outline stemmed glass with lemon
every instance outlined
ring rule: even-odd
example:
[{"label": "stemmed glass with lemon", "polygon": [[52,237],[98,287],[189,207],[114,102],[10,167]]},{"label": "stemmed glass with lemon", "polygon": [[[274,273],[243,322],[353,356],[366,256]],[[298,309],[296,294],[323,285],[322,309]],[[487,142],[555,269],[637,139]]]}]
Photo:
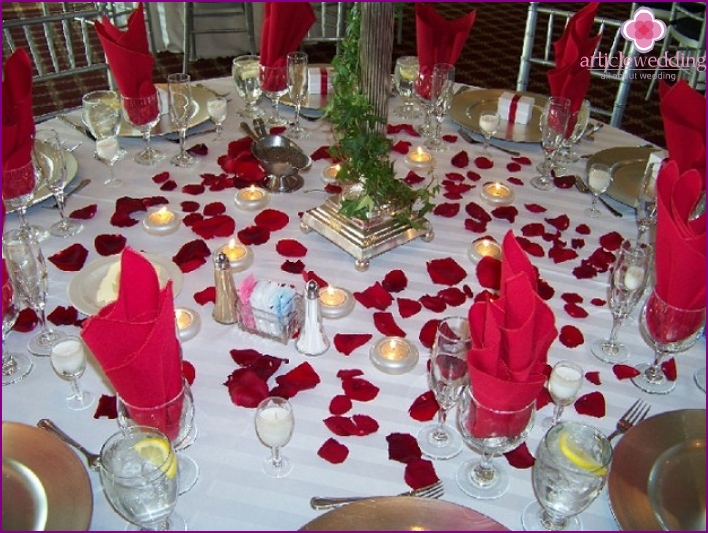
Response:
[{"label": "stemmed glass with lemon", "polygon": [[406,119],[415,119],[420,117],[421,113],[419,108],[415,103],[414,82],[418,74],[419,66],[419,62],[417,56],[403,56],[396,60],[394,75],[394,84],[400,96],[403,101],[403,105],[398,107],[394,110],[394,114],[399,117]]}]

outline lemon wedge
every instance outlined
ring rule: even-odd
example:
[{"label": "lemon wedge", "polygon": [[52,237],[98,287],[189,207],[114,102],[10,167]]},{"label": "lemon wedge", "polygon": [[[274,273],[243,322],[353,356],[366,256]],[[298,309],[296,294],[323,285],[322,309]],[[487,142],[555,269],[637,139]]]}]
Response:
[{"label": "lemon wedge", "polygon": [[585,452],[585,451],[577,447],[569,436],[567,432],[562,432],[559,437],[558,444],[559,448],[565,457],[578,467],[599,476],[604,476],[607,472],[607,468]]},{"label": "lemon wedge", "polygon": [[400,68],[400,74],[403,79],[410,81],[416,77],[418,73],[418,66]]},{"label": "lemon wedge", "polygon": [[177,460],[175,455],[171,450],[169,442],[159,438],[152,437],[148,437],[137,442],[133,447],[137,451],[140,456],[162,470],[168,479],[174,478],[177,472]]}]

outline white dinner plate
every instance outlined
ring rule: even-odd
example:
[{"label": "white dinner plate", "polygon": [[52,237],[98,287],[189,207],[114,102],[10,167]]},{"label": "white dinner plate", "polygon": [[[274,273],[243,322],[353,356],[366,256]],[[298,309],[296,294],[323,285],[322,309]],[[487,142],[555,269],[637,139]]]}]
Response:
[{"label": "white dinner plate", "polygon": [[[77,310],[86,315],[95,315],[102,306],[96,301],[96,295],[101,281],[105,276],[110,266],[120,260],[120,254],[100,258],[88,264],[73,277],[68,286],[67,293],[69,301]],[[183,283],[183,275],[177,266],[168,258],[153,254],[145,253],[144,256],[152,263],[160,267],[159,274],[160,287],[164,287],[168,280],[172,279],[174,296],[180,293]]]}]

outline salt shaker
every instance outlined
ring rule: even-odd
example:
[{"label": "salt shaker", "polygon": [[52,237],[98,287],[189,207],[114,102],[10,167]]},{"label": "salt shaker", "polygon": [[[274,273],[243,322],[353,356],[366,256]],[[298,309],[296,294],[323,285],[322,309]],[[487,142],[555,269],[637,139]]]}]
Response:
[{"label": "salt shaker", "polygon": [[219,253],[213,259],[214,263],[215,289],[216,289],[215,302],[213,313],[213,317],[216,322],[223,324],[233,324],[237,322],[238,316],[236,308],[236,293],[232,276],[230,269],[230,261],[224,253]]},{"label": "salt shaker", "polygon": [[325,334],[323,328],[319,297],[319,288],[316,281],[311,280],[306,284],[305,297],[305,320],[299,336],[296,342],[296,348],[299,353],[310,356],[316,356],[325,353],[329,347],[330,343]]}]

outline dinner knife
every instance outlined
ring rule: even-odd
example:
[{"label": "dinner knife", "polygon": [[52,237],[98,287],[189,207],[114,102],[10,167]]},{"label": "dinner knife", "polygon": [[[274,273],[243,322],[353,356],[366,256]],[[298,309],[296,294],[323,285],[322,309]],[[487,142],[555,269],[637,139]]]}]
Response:
[{"label": "dinner knife", "polygon": [[82,125],[77,123],[70,119],[65,115],[62,114],[57,116],[57,118],[91,140],[95,142],[96,140],[95,136],[85,127]]}]

